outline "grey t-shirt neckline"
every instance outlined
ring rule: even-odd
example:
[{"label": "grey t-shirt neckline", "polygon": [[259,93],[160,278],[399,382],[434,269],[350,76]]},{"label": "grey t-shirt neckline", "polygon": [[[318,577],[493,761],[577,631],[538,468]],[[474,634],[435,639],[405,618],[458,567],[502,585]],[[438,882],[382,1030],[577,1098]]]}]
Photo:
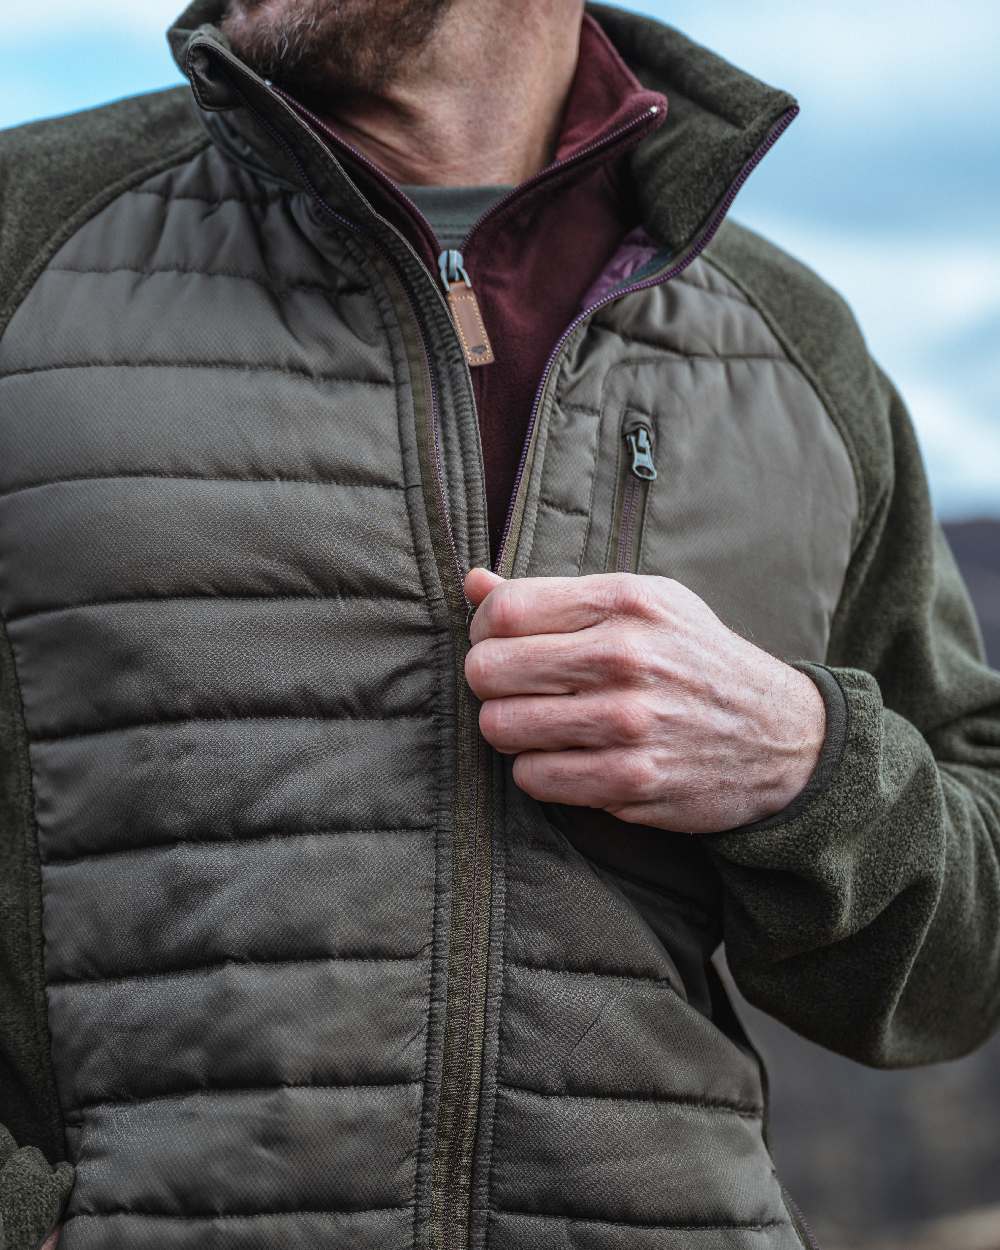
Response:
[{"label": "grey t-shirt neckline", "polygon": [[430,223],[443,249],[460,249],[471,228],[481,216],[511,190],[511,186],[446,186],[404,185],[400,188],[417,206]]}]

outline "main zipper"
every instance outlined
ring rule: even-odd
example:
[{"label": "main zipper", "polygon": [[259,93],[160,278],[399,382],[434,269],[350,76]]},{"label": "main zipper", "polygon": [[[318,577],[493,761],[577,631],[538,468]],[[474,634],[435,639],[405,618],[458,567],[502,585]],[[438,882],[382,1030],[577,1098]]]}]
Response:
[{"label": "main zipper", "polygon": [[[438,1123],[432,1162],[431,1219],[438,1250],[466,1250],[471,1232],[472,1159],[478,1122],[482,1056],[485,1032],[485,993],[489,910],[492,891],[492,859],[488,829],[491,820],[489,762],[484,752],[470,695],[459,696],[458,729],[459,774],[455,780],[461,793],[463,775],[471,778],[471,826],[465,839],[455,836],[452,905],[453,926],[449,948],[448,987]],[[404,275],[400,274],[420,333],[424,362],[431,384],[431,416],[437,485],[461,587],[462,573],[449,517],[434,372],[417,301]],[[318,117],[296,104],[324,134],[352,153],[379,180],[395,188],[378,167],[334,134]],[[319,203],[339,220],[346,221],[323,198],[305,177]],[[432,239],[434,233],[415,205],[412,206]],[[465,761],[464,742],[472,741],[471,760]],[[466,363],[466,379],[475,410],[471,381]]]}]

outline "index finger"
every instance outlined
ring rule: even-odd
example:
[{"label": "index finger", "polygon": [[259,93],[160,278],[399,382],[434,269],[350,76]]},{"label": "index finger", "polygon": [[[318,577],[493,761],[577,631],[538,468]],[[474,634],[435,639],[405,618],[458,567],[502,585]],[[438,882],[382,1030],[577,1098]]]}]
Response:
[{"label": "index finger", "polygon": [[545,577],[523,578],[505,581],[491,590],[475,612],[470,629],[470,640],[474,644],[491,637],[510,637],[575,632],[592,626],[614,614],[619,574],[597,574],[577,577]]}]

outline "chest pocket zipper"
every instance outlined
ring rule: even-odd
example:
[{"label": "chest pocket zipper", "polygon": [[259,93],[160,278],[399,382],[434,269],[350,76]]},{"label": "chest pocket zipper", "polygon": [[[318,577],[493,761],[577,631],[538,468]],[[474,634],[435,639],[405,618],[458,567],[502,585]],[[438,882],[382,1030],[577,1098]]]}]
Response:
[{"label": "chest pocket zipper", "polygon": [[608,563],[609,572],[638,572],[647,497],[651,484],[658,476],[654,458],[653,427],[648,420],[633,413],[627,413],[622,425],[623,447],[619,462],[620,466]]}]

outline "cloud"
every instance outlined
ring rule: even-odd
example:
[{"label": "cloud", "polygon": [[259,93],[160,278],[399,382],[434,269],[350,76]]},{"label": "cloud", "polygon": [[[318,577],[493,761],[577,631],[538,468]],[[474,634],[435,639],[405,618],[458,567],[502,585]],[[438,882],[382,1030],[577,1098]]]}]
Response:
[{"label": "cloud", "polygon": [[965,0],[949,7],[946,21],[939,6],[913,0],[841,0],[836,4],[798,4],[785,0],[757,0],[750,6],[739,0],[637,0],[625,6],[650,14],[681,29],[764,79],[809,98],[809,106],[841,119],[863,120],[883,130],[896,119],[910,126],[916,118],[922,125],[944,115],[952,125],[967,125],[976,103],[997,102],[996,49],[1000,40],[1000,7],[991,0]]},{"label": "cloud", "polygon": [[1000,310],[1000,248],[990,239],[931,239],[899,233],[864,232],[810,224],[796,215],[740,214],[738,202],[735,214],[813,267],[851,302],[863,326],[876,326],[880,346],[897,359],[906,354],[923,355],[934,341],[968,332]]},{"label": "cloud", "polygon": [[921,380],[915,377],[906,384],[907,396],[928,468],[933,494],[938,511],[945,516],[997,515],[1000,510],[1000,424],[985,411],[969,404],[960,388],[932,379]]}]

